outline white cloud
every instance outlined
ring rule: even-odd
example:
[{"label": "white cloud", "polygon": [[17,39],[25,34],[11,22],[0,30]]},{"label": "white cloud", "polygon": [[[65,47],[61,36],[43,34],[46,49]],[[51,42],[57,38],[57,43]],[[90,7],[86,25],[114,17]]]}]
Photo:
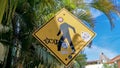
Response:
[{"label": "white cloud", "polygon": [[90,48],[86,47],[84,53],[85,51],[86,56],[87,54],[87,59],[88,61],[93,60],[98,60],[99,58],[100,53],[102,53],[103,52],[107,57],[111,59],[112,58],[118,55],[118,54],[110,50],[100,47],[96,46],[97,45],[92,45],[92,48]]}]

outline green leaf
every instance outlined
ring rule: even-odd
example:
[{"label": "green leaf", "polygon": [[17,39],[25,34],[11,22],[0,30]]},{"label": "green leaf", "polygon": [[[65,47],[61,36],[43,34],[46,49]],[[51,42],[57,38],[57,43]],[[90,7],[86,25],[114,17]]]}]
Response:
[{"label": "green leaf", "polygon": [[2,20],[2,19],[5,11],[8,0],[0,0],[0,25]]}]

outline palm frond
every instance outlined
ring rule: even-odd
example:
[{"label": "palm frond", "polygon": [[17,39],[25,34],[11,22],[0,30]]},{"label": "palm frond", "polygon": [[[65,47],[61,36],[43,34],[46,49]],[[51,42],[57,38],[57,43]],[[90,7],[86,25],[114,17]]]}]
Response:
[{"label": "palm frond", "polygon": [[0,33],[5,33],[9,31],[11,29],[7,26],[3,26],[1,23],[0,25]]},{"label": "palm frond", "polygon": [[87,59],[85,54],[79,54],[75,59],[75,60],[78,66],[79,64],[80,68],[83,68],[86,64],[86,59]]},{"label": "palm frond", "polygon": [[120,12],[117,10],[116,9],[116,8],[111,1],[107,0],[96,0],[92,5],[91,3],[92,7],[94,7],[96,9],[101,11],[102,12],[107,16],[109,21],[110,21],[111,29],[114,28],[114,23],[110,14],[112,10],[112,12],[114,12],[119,16],[120,16]]},{"label": "palm frond", "polygon": [[9,25],[11,22],[14,14],[17,6],[18,0],[12,0],[8,1],[8,6],[6,12],[7,13],[8,13],[7,17],[7,21],[6,25]]},{"label": "palm frond", "polygon": [[[77,0],[77,8],[75,9],[77,9],[76,13],[78,14],[75,14],[78,18],[84,22],[87,22],[91,28],[94,28],[95,24],[94,26],[95,22],[94,24],[94,17],[93,19],[90,11],[90,7],[89,4],[85,3],[84,0]],[[80,11],[77,10],[80,9]]]},{"label": "palm frond", "polygon": [[5,11],[8,0],[1,0],[0,3],[0,25]]}]

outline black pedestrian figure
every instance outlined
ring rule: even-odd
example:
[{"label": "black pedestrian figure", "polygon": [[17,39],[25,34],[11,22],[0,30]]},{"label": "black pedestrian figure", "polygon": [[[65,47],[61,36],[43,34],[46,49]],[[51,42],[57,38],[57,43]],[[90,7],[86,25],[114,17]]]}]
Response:
[{"label": "black pedestrian figure", "polygon": [[72,50],[72,54],[73,52],[74,54],[75,50],[74,46],[70,37],[69,30],[70,27],[74,32],[75,33],[76,33],[75,29],[73,29],[75,28],[70,25],[66,23],[64,23],[60,25],[60,29],[57,35],[58,37],[61,33],[62,31],[62,35],[58,43],[58,51],[61,51],[61,47],[63,42],[64,42],[65,39],[67,39],[70,46]]}]

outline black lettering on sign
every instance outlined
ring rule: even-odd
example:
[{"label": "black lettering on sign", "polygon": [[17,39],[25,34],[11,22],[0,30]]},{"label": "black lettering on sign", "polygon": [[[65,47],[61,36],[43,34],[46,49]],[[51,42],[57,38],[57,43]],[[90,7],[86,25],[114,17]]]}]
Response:
[{"label": "black lettering on sign", "polygon": [[44,38],[44,42],[47,44],[53,44],[57,45],[58,44],[58,40],[57,39],[53,39],[45,37],[47,38],[45,40]]}]

